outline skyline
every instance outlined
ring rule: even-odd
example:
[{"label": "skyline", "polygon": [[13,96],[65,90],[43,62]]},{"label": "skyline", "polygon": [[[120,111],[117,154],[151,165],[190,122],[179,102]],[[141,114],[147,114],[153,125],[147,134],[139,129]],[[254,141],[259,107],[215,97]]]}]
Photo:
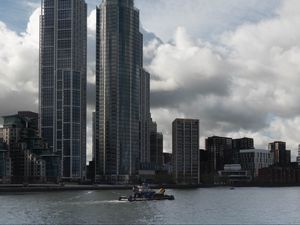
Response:
[{"label": "skyline", "polygon": [[[265,22],[257,21],[253,18],[246,21],[250,24],[228,29],[232,33],[227,33],[214,40],[210,39],[208,44],[205,37],[201,36],[196,37],[192,29],[182,28],[177,29],[174,43],[157,44],[161,47],[150,45],[145,46],[146,58],[152,62],[145,67],[152,75],[152,114],[164,134],[166,142],[165,150],[170,151],[171,147],[171,123],[173,118],[182,117],[188,117],[199,118],[201,122],[201,147],[204,143],[203,138],[214,134],[237,137],[246,136],[255,138],[257,145],[266,148],[267,144],[273,140],[280,140],[287,141],[295,156],[298,143],[297,135],[300,113],[297,104],[299,96],[297,92],[297,57],[299,57],[298,40],[300,35],[297,31],[289,28],[297,25],[297,1],[289,1],[283,9],[276,8],[279,12],[274,18],[269,14],[262,18],[267,18]],[[20,41],[24,41],[21,52],[11,53],[4,51],[7,58],[11,58],[21,64],[21,71],[11,70],[10,65],[3,65],[0,75],[2,81],[0,85],[4,98],[13,94],[11,90],[15,88],[16,99],[9,98],[19,109],[34,109],[29,97],[24,101],[24,96],[36,96],[36,92],[31,90],[36,88],[36,84],[32,80],[37,72],[20,77],[23,71],[32,71],[36,66],[34,54],[27,57],[36,47],[36,12],[32,18],[27,35],[19,37],[4,30],[1,24],[1,39],[6,40],[2,35],[8,35],[10,43],[18,45]],[[4,103],[5,99],[1,99],[1,104],[11,112],[14,106]],[[93,78],[93,70],[89,70],[89,90],[92,86]],[[92,17],[90,13],[89,20],[89,27],[92,27]],[[93,63],[90,59],[88,67],[93,68]],[[260,74],[267,74],[267,78],[262,78]],[[91,140],[91,125],[88,135]],[[88,115],[91,122],[91,109]],[[6,112],[0,112],[1,116],[7,114]],[[93,31],[90,29],[88,34],[92,35]],[[91,156],[91,144],[88,148]],[[20,62],[18,56],[25,61]],[[158,31],[150,30],[155,33],[161,33]],[[288,39],[285,35],[293,37]],[[267,31],[272,27],[272,32]],[[90,50],[89,55],[94,55]],[[7,76],[7,81],[2,78]],[[199,61],[205,61],[202,65]],[[293,9],[295,14],[290,13]],[[239,127],[244,130],[238,131]],[[271,83],[265,85],[266,81]],[[191,106],[190,110],[185,109]],[[17,42],[13,42],[16,37]],[[247,48],[250,44],[252,48]],[[191,33],[190,37],[187,33]]]}]

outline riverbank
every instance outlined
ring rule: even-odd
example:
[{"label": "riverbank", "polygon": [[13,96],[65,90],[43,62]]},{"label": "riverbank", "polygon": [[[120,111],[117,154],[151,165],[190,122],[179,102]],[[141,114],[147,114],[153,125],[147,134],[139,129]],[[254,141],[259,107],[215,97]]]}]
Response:
[{"label": "riverbank", "polygon": [[[91,190],[89,191],[98,190],[132,190],[132,185],[81,185],[67,184],[63,186],[59,185],[40,184],[40,185],[36,184],[32,184],[27,186],[21,185],[0,185],[0,194],[2,193],[35,192],[55,192],[72,191],[76,191]],[[192,189],[205,188],[228,187],[260,187],[264,188],[277,187],[300,187],[300,185],[267,185],[263,184],[257,185],[259,184],[235,185],[232,186],[228,185],[180,185],[171,184],[167,185],[163,185],[164,188],[169,189]],[[153,189],[159,189],[162,185],[149,185]]]},{"label": "riverbank", "polygon": [[[71,191],[92,190],[132,190],[132,185],[80,185],[68,184],[61,186],[63,185],[46,185],[42,184],[40,185],[36,184],[33,184],[29,185],[0,185],[0,193],[15,192],[45,192],[66,191]],[[183,189],[198,188],[201,186],[185,185],[162,185],[166,188],[171,189]],[[149,186],[153,189],[158,189],[162,186],[158,185],[151,185]]]}]

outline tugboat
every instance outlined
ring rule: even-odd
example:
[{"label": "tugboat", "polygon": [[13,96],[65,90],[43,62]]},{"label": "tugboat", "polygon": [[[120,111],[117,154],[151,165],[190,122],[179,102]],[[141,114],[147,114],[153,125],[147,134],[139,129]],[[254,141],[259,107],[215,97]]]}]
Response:
[{"label": "tugboat", "polygon": [[130,201],[128,202],[142,201],[169,200],[175,200],[175,197],[172,195],[167,195],[165,194],[165,190],[166,189],[162,188],[157,192],[154,191],[150,189],[147,185],[143,184],[142,186],[134,186],[133,189],[133,195],[127,196],[123,196],[119,197],[119,201]]}]

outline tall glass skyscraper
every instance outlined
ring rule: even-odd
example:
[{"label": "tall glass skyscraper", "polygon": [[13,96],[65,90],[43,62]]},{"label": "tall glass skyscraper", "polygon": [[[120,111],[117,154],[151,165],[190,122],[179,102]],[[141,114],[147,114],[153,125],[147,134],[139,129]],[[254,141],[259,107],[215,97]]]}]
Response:
[{"label": "tall glass skyscraper", "polygon": [[146,164],[150,163],[150,127],[152,122],[150,110],[150,75],[147,71],[143,70],[142,69],[141,78],[141,86],[140,84],[141,91],[140,96],[141,94],[140,102],[141,106],[140,107],[140,114],[141,112],[140,119],[140,161],[142,164]]},{"label": "tall glass skyscraper", "polygon": [[97,43],[96,47],[97,51],[96,64],[96,152],[95,156],[96,166],[96,179],[104,180],[108,182],[123,182],[132,179],[138,172],[140,161],[140,104],[142,63],[143,37],[139,30],[139,12],[134,6],[134,0],[103,0],[97,10]]},{"label": "tall glass skyscraper", "polygon": [[84,0],[42,0],[42,14],[40,20],[41,29],[40,34],[40,130],[42,137],[46,140],[53,151],[61,154],[62,162],[62,179],[77,180],[84,178],[85,174],[86,156],[86,85],[87,81],[86,68],[87,34],[87,6]]}]

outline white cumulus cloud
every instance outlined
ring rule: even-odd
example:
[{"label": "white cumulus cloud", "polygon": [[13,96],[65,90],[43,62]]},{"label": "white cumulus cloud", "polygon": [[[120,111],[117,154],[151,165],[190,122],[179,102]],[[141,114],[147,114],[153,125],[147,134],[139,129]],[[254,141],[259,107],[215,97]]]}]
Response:
[{"label": "white cumulus cloud", "polygon": [[[248,136],[255,138],[258,147],[266,148],[268,141],[280,140],[287,141],[289,148],[293,149],[295,156],[297,146],[300,141],[297,135],[300,111],[300,90],[298,86],[300,82],[300,30],[296,28],[300,26],[300,2],[296,0],[283,1],[282,6],[275,11],[273,17],[254,22],[250,22],[240,25],[236,28],[222,33],[211,43],[199,38],[190,37],[185,29],[181,27],[177,28],[173,41],[158,46],[154,52],[152,49],[153,59],[146,68],[156,77],[152,81],[152,98],[154,117],[163,124],[167,124],[166,119],[171,125],[172,119],[160,116],[160,111],[172,109],[185,117],[192,117],[201,119],[202,148],[204,144],[203,137],[211,135],[226,135],[235,137]],[[165,144],[166,150],[171,151],[170,141]],[[170,140],[171,136],[165,138]]]}]

